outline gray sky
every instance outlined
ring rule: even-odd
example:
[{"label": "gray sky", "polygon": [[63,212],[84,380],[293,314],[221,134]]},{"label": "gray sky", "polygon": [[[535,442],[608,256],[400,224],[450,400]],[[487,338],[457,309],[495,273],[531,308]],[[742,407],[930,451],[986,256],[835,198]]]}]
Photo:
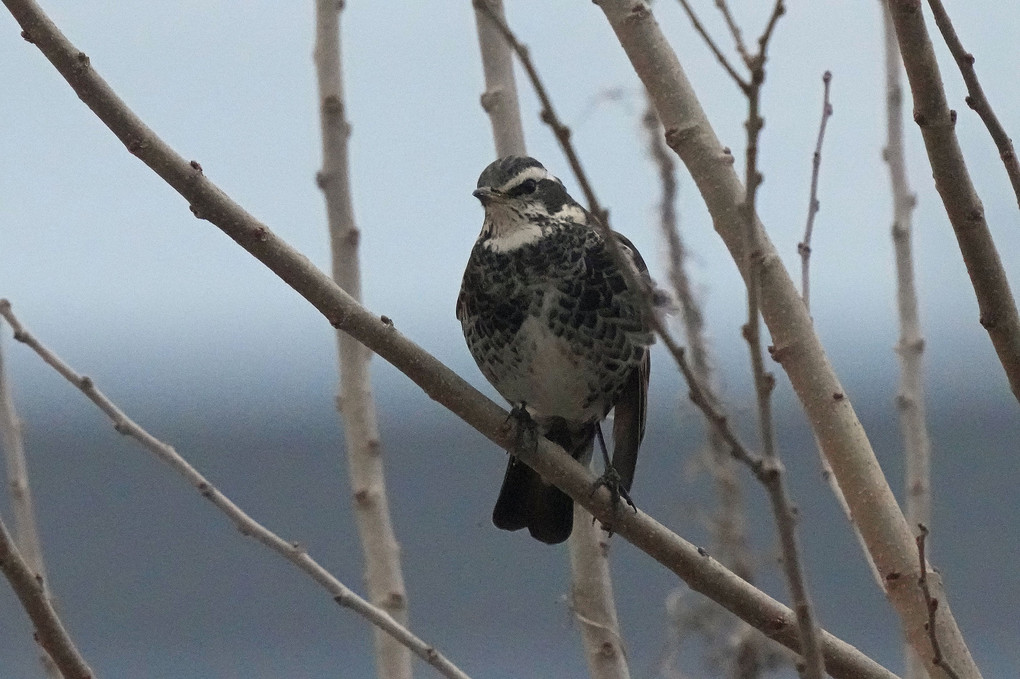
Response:
[{"label": "gray sky", "polygon": [[[356,589],[362,583],[342,467],[336,458],[340,430],[331,413],[335,364],[330,328],[306,303],[211,225],[193,218],[184,201],[128,153],[77,98],[6,13],[0,13],[0,158],[0,290],[30,328],[269,525],[307,544]],[[184,484],[115,436],[89,405],[4,336],[24,418],[54,587],[87,655],[107,676],[321,676],[322,668],[350,663],[350,676],[367,676],[368,635],[361,624],[226,526]],[[469,2],[424,3],[349,3],[342,22],[356,215],[361,229],[366,304],[491,394],[470,360],[452,312],[464,263],[481,223],[481,210],[469,192],[493,153],[488,123],[478,104],[483,82]],[[313,179],[320,162],[310,3],[192,1],[104,6],[49,0],[43,6],[125,100],[151,127],[252,213],[324,268],[329,267],[323,204]],[[797,271],[824,70],[832,70],[834,114],[826,137],[812,263],[812,307],[817,327],[897,489],[900,468],[894,416],[896,328],[887,173],[880,156],[885,133],[878,2],[792,3],[773,40],[765,93],[760,213],[787,266]],[[393,482],[413,497],[393,500],[406,562],[413,627],[478,676],[511,676],[525,651],[564,663],[554,676],[579,676],[583,666],[561,593],[565,555],[487,525],[504,456],[431,403],[410,383],[376,360],[381,416]],[[1018,662],[1016,558],[1017,411],[983,329],[952,232],[931,181],[919,134],[908,120],[908,163],[917,200],[915,248],[936,434],[936,554],[955,566],[945,577],[985,673]],[[657,186],[640,127],[641,88],[602,14],[590,3],[542,3],[510,2],[509,21],[529,46],[616,228],[635,240],[655,274],[664,270],[654,223]],[[801,467],[792,472],[808,522],[804,539],[817,581],[832,598],[821,619],[897,669],[892,618],[872,591],[854,609],[882,620],[877,634],[841,621],[842,568],[861,590],[870,585],[843,525],[819,486],[813,454],[781,376],[782,443]],[[689,178],[682,174],[680,213],[729,402],[750,426],[742,286]],[[637,489],[687,536],[703,529],[689,499],[700,492],[671,452],[698,446],[698,423],[664,357],[659,353],[653,380],[660,399],[641,464],[666,474],[675,488],[640,488],[661,476],[638,469]],[[1018,3],[954,4],[948,6],[1001,121],[1015,135],[1020,127]],[[1020,281],[1020,217],[988,133],[964,103],[959,75],[940,48],[950,105],[959,110],[958,132],[1011,281]],[[744,102],[672,2],[655,7],[719,135],[742,163]],[[649,677],[664,635],[660,601],[673,581],[620,543],[625,634],[635,666]],[[0,593],[0,664],[34,672],[30,636],[11,597]],[[520,73],[518,77],[529,150],[572,188],[576,187]],[[749,40],[760,30],[764,3],[733,2]],[[705,20],[728,48],[711,3],[701,2]],[[768,549],[772,531],[762,518],[756,541]],[[503,563],[516,563],[509,582],[499,571]],[[492,590],[507,583],[531,596]]]}]

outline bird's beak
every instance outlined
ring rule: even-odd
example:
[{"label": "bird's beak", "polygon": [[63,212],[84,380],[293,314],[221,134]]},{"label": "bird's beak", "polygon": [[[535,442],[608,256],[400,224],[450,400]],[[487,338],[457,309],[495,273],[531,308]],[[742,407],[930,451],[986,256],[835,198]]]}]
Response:
[{"label": "bird's beak", "polygon": [[483,206],[487,206],[502,199],[503,195],[499,192],[489,187],[480,187],[471,194],[481,202]]}]

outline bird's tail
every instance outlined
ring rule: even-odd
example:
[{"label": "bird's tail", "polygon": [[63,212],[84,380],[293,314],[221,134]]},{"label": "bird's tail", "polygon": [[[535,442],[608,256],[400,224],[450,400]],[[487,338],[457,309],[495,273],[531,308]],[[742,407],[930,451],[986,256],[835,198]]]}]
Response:
[{"label": "bird's tail", "polygon": [[[564,542],[571,534],[573,517],[573,500],[559,489],[542,479],[540,475],[515,457],[511,456],[493,514],[493,523],[498,528],[511,531],[527,528],[533,537],[548,544]],[[583,462],[590,459],[595,432],[595,424],[587,424],[580,428],[571,428],[563,424],[555,424],[543,435],[562,447],[573,457]]]}]

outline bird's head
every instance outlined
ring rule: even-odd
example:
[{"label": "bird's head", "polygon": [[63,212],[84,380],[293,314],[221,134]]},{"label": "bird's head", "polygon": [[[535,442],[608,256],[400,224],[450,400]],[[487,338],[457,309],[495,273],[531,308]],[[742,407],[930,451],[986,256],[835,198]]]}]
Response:
[{"label": "bird's head", "polygon": [[548,172],[541,163],[531,157],[507,156],[492,162],[480,175],[474,195],[484,205],[486,216],[483,237],[505,240],[509,238],[511,242],[531,241],[531,236],[537,236],[541,226],[550,224],[553,220],[584,222],[586,218],[584,211],[570,196],[560,180]]}]

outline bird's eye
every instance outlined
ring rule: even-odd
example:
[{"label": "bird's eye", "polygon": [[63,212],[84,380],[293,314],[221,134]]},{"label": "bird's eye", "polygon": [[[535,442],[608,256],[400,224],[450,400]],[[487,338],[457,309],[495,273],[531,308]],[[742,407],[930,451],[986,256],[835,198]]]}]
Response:
[{"label": "bird's eye", "polygon": [[533,179],[527,179],[509,191],[508,190],[508,195],[515,197],[533,193],[537,187],[537,182]]}]

